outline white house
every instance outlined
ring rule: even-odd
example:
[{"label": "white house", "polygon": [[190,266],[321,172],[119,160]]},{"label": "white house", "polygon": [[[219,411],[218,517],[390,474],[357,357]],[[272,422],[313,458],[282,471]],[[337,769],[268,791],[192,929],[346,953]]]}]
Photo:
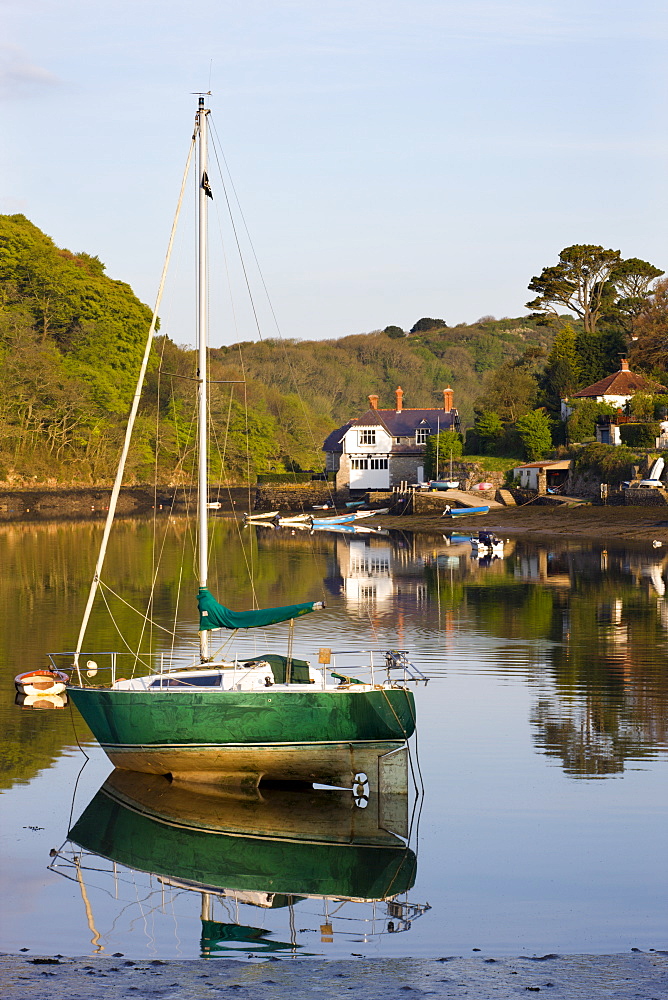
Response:
[{"label": "white house", "polygon": [[414,483],[424,480],[424,459],[428,437],[441,431],[459,430],[460,424],[458,412],[453,404],[453,390],[449,387],[443,390],[443,408],[403,409],[403,390],[399,386],[395,392],[396,404],[394,409],[378,409],[378,395],[369,395],[370,408],[361,416],[350,421],[330,434],[323,445],[327,470],[336,472],[337,489],[364,490],[385,490],[404,481]]},{"label": "white house", "polygon": [[631,372],[627,360],[622,359],[620,370],[579,391],[569,398],[562,398],[561,403],[561,416],[563,420],[567,420],[574,410],[570,400],[591,399],[597,402],[603,402],[621,410],[636,393],[647,393],[651,394],[668,392],[666,387],[642,375]]}]

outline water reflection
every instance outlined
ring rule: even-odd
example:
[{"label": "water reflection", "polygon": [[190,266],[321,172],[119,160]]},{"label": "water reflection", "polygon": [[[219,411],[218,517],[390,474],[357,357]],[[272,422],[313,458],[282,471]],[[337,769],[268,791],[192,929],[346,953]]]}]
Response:
[{"label": "water reflection", "polygon": [[[216,518],[212,550],[212,583],[234,608],[269,605],[325,596],[328,611],[298,625],[295,648],[306,657],[319,648],[382,646],[410,649],[411,659],[432,676],[430,699],[442,698],[440,683],[462,669],[503,677],[531,686],[533,702],[528,718],[537,751],[559,761],[568,775],[585,777],[621,774],[629,760],[649,758],[665,751],[668,681],[664,667],[668,650],[668,556],[662,550],[613,548],[586,541],[506,541],[501,558],[478,558],[468,536],[448,531],[424,537],[395,531],[388,536],[292,535],[242,528],[230,519]],[[41,768],[50,767],[73,741],[71,712],[29,712],[14,707],[14,675],[20,670],[47,665],[44,651],[73,648],[102,528],[90,523],[0,524],[0,681],[2,688],[0,719],[5,737],[0,754],[0,788],[30,780]],[[143,632],[143,618],[134,610],[148,610],[165,626],[173,625],[184,649],[198,642],[192,600],[196,586],[190,565],[181,575],[181,557],[192,536],[192,522],[186,517],[165,517],[157,522],[158,544],[154,543],[152,522],[133,518],[120,522],[109,551],[105,575],[110,591],[128,596],[134,609],[109,596],[116,623],[131,647]],[[102,604],[95,610],[91,629],[104,649],[119,648],[118,634]],[[162,551],[162,565],[151,608],[146,608],[156,550]],[[155,654],[168,647],[170,639],[158,630],[143,639]],[[176,621],[169,621],[168,608],[179,607]],[[253,638],[243,639],[254,655]]]},{"label": "water reflection", "polygon": [[[408,786],[360,798],[346,790],[266,788],[250,791],[179,786],[163,777],[116,770],[107,779],[69,831],[68,840],[51,862],[52,869],[79,882],[95,949],[104,951],[108,937],[103,922],[116,932],[117,921],[137,919],[130,906],[137,872],[149,874],[158,887],[142,895],[140,909],[171,925],[175,895],[200,895],[201,955],[211,955],[223,951],[314,951],[338,938],[368,941],[379,935],[410,929],[413,920],[430,907],[410,902],[407,895],[416,880],[417,857],[408,845]],[[106,891],[101,921],[95,913],[100,896],[87,883]],[[317,917],[320,922],[316,928],[301,926]],[[110,909],[109,898],[118,902]]]},{"label": "water reflection", "polygon": [[[667,744],[668,683],[656,657],[659,649],[667,649],[668,603],[665,599],[668,556],[652,551],[608,550],[591,543],[562,543],[554,548],[534,543],[506,541],[502,555],[480,558],[469,537],[452,533],[432,538],[393,535],[390,539],[367,538],[335,544],[336,565],[328,574],[330,592],[342,595],[348,606],[396,613],[400,627],[405,627],[407,612],[425,614],[433,625],[433,611],[438,614],[437,632],[463,633],[472,627],[502,640],[534,642],[530,675],[541,683],[530,716],[537,751],[560,760],[565,772],[574,777],[605,777],[623,773],[627,761],[652,757]],[[500,656],[494,664],[494,672],[515,671],[517,656]]]}]

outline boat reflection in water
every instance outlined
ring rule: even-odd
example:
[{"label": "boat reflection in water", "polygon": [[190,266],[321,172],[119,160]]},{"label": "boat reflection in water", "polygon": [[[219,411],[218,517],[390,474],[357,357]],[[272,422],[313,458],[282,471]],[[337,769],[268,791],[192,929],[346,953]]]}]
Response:
[{"label": "boat reflection in water", "polygon": [[[68,840],[50,866],[61,874],[74,875],[80,884],[96,949],[102,951],[104,938],[94,926],[94,896],[85,889],[82,873],[94,871],[98,887],[100,871],[119,882],[118,864],[156,877],[162,887],[201,894],[201,953],[286,950],[312,952],[321,944],[331,943],[339,931],[357,944],[375,939],[378,934],[409,930],[412,921],[430,906],[409,903],[405,895],[415,882],[417,858],[408,845],[408,794],[396,779],[401,770],[399,761],[392,789],[376,792],[361,782],[352,790],[264,787],[249,792],[183,787],[162,776],[114,770],[68,833]],[[300,921],[309,918],[319,926],[296,930],[294,909],[300,904]],[[317,900],[317,917],[307,902]],[[171,906],[162,910],[173,921]],[[99,868],[100,858],[113,863]],[[276,932],[290,941],[277,940]]]}]

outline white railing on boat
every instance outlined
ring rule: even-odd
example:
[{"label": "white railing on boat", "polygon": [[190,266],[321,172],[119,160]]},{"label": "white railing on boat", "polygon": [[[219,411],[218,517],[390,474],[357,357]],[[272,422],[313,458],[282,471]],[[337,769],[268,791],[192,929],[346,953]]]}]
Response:
[{"label": "white railing on boat", "polygon": [[[109,678],[110,685],[127,678],[119,672],[119,666],[128,664],[125,673],[131,676],[162,676],[184,671],[226,668],[233,672],[232,682],[237,671],[247,672],[254,660],[259,663],[263,658],[262,654],[248,657],[203,663],[192,653],[163,652],[143,655],[104,650],[90,652],[80,659],[78,671],[73,659],[74,651],[47,654],[53,668],[70,674],[72,679],[85,683],[84,677],[92,682],[99,674]],[[391,683],[427,683],[429,678],[408,659],[408,651],[382,648],[368,649],[319,650],[327,655],[326,661],[313,664],[312,669],[321,674],[321,685],[325,688],[328,674],[341,683],[364,684]],[[153,663],[146,662],[149,655],[153,658]],[[360,662],[360,657],[368,658],[367,662]],[[299,660],[302,656],[296,655],[292,660]]]}]

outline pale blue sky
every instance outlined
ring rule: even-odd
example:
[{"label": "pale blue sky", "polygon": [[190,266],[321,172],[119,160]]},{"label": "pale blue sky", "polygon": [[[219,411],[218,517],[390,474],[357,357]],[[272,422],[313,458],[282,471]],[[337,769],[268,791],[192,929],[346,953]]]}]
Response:
[{"label": "pale blue sky", "polygon": [[[153,301],[192,126],[196,90],[212,88],[211,106],[284,336],[333,337],[396,324],[408,328],[422,315],[437,315],[451,324],[485,315],[523,315],[530,277],[556,261],[560,248],[577,242],[599,243],[668,268],[666,209],[667,8],[662,0],[531,0],[354,0],[204,0],[197,4],[112,0],[103,5],[77,0],[2,0],[3,35],[0,103],[3,137],[0,212],[23,212],[61,246],[99,254],[111,276],[129,282],[144,301]],[[163,308],[164,327],[179,343],[191,339],[185,276]],[[238,330],[228,321],[212,330],[213,345],[253,335],[241,309]]]}]

